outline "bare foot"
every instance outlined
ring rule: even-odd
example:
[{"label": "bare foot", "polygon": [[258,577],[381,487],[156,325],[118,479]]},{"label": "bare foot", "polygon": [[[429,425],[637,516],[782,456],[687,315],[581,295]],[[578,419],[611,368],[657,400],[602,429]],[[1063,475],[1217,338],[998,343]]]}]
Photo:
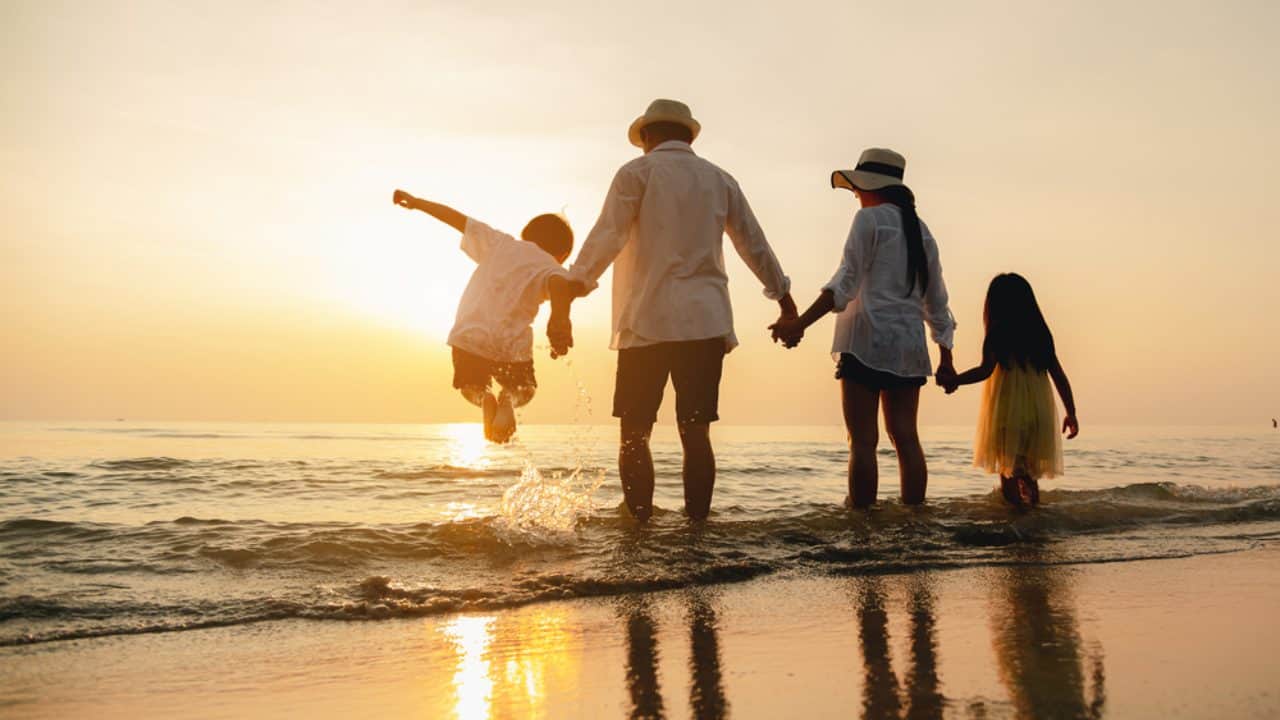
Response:
[{"label": "bare foot", "polygon": [[1022,500],[1027,506],[1034,507],[1038,505],[1039,501],[1039,490],[1037,481],[1029,477],[1021,477],[1019,480],[1019,494]]},{"label": "bare foot", "polygon": [[504,392],[497,402],[497,409],[491,422],[492,434],[491,440],[500,443],[507,443],[516,431],[516,422],[513,405],[509,396]]},{"label": "bare foot", "polygon": [[1022,482],[1020,478],[1001,476],[1000,480],[1002,496],[1009,504],[1018,509],[1022,509],[1025,507],[1021,491]]},{"label": "bare foot", "polygon": [[491,441],[496,441],[493,426],[494,420],[498,410],[498,402],[490,392],[485,392],[482,399],[483,422],[484,434],[485,438]]}]

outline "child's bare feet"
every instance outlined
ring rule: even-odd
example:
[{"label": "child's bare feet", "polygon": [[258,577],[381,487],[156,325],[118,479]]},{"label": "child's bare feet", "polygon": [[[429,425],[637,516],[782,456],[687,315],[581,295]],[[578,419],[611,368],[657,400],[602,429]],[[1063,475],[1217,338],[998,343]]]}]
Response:
[{"label": "child's bare feet", "polygon": [[486,391],[483,395],[481,405],[483,413],[483,425],[485,438],[491,441],[496,441],[493,428],[494,420],[498,410],[498,402],[495,398],[492,393]]},{"label": "child's bare feet", "polygon": [[500,443],[508,442],[516,430],[516,421],[512,401],[509,395],[504,392],[498,401],[496,411],[491,422],[492,433],[491,440]]},{"label": "child's bare feet", "polygon": [[1039,491],[1037,481],[1025,475],[1019,474],[1012,477],[1001,476],[1001,492],[1005,500],[1016,508],[1025,509],[1038,505],[1039,499]]},{"label": "child's bare feet", "polygon": [[1019,480],[1019,493],[1024,503],[1028,506],[1033,507],[1038,506],[1039,500],[1039,494],[1038,481],[1029,477],[1021,477]]}]

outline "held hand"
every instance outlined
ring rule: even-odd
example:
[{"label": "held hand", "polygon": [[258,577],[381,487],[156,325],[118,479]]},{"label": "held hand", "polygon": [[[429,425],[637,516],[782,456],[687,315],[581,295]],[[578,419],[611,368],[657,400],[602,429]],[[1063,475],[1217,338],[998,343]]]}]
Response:
[{"label": "held hand", "polygon": [[1073,415],[1067,415],[1063,421],[1063,431],[1067,436],[1068,439],[1074,439],[1079,433],[1079,426],[1077,418]]},{"label": "held hand", "polygon": [[402,207],[409,209],[413,209],[413,204],[416,199],[413,195],[402,190],[398,189],[394,191],[393,198],[394,203]]},{"label": "held hand", "polygon": [[572,328],[571,322],[568,316],[558,316],[554,315],[548,320],[547,335],[551,348],[551,357],[555,359],[567,355],[573,345]]},{"label": "held hand", "polygon": [[946,389],[948,394],[952,393],[958,385],[956,382],[957,376],[953,366],[947,365],[940,365],[937,370],[935,376],[936,384]]},{"label": "held hand", "polygon": [[803,338],[804,332],[803,326],[799,323],[798,318],[793,315],[788,317],[784,315],[767,328],[771,331],[771,337],[774,342],[782,341],[784,347],[788,349],[796,347]]}]

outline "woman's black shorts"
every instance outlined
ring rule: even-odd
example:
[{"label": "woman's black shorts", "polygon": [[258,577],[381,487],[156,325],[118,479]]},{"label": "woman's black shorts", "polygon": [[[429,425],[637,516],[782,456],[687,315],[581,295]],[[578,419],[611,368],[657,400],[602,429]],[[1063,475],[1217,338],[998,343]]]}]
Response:
[{"label": "woman's black shorts", "polygon": [[835,374],[836,380],[849,380],[874,390],[883,390],[916,387],[922,387],[927,383],[927,377],[907,377],[871,368],[859,361],[857,357],[849,353],[842,353],[838,362]]}]

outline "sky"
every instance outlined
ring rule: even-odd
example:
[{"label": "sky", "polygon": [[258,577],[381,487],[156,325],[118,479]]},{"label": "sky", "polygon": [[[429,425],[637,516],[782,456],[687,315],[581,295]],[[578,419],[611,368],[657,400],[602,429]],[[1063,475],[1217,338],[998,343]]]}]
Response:
[{"label": "sky", "polygon": [[[471,422],[478,412],[453,392],[446,334],[473,264],[457,248],[457,232],[389,201],[398,186],[515,233],[534,214],[564,210],[581,240],[588,234],[616,168],[636,155],[625,129],[655,96],[685,100],[704,127],[694,149],[738,178],[805,307],[835,270],[857,200],[828,186],[831,169],[851,166],[865,146],[902,151],[920,211],[937,237],[955,315],[959,369],[978,362],[985,286],[998,271],[1020,271],[1034,286],[1076,390],[1081,424],[1261,424],[1280,414],[1280,389],[1271,360],[1280,356],[1279,205],[1268,194],[1280,186],[1280,46],[1273,42],[1280,6],[1270,2],[873,3],[665,2],[312,3],[18,2],[0,7],[0,419],[288,420],[398,422]],[[721,395],[722,421],[740,424],[833,424],[841,421],[830,351],[832,321],[819,322],[794,351],[770,343],[766,328],[778,311],[725,241],[740,348],[728,355]],[[522,414],[526,422],[608,421],[615,360],[608,348],[609,275],[599,291],[575,304],[576,346],[567,363],[536,350],[540,394]],[[923,393],[922,424],[970,424],[977,411],[976,389],[948,397],[935,389]]]}]

